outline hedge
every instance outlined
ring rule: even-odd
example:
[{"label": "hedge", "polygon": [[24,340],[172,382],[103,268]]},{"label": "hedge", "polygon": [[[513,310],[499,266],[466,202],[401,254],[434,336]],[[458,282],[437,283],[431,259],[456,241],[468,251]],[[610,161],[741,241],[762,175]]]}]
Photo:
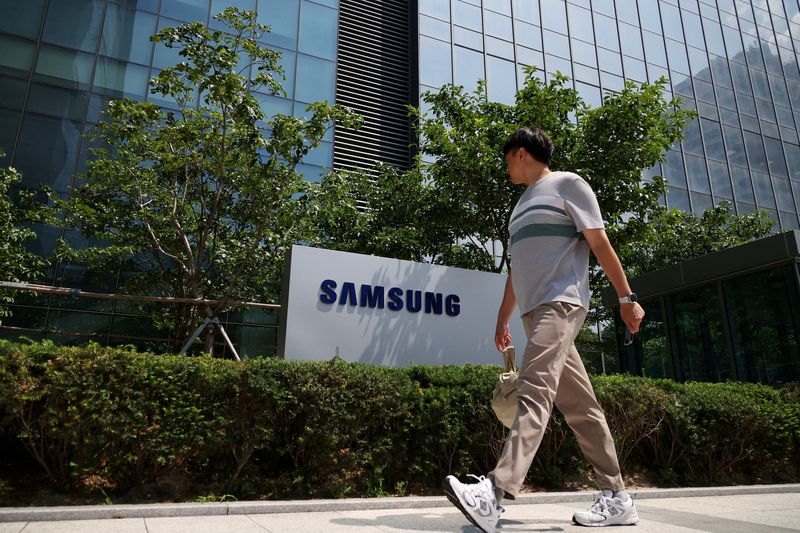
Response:
[{"label": "hedge", "polygon": [[[437,492],[442,478],[449,473],[484,473],[492,468],[501,447],[505,429],[493,417],[488,400],[501,367],[472,365],[441,367],[384,368],[341,361],[289,362],[267,357],[239,362],[201,357],[178,357],[97,346],[59,347],[49,343],[22,345],[0,340],[0,442],[16,438],[51,482],[65,491],[90,486],[120,494],[177,474],[199,487],[213,487],[239,498],[273,498],[335,497]],[[738,383],[685,383],[617,375],[592,377],[615,438],[624,473],[644,472],[664,484],[783,482],[800,481],[800,392],[796,389],[777,389],[762,385]],[[588,466],[562,416],[555,414],[526,482],[534,486],[559,487],[568,479],[586,478]]]}]

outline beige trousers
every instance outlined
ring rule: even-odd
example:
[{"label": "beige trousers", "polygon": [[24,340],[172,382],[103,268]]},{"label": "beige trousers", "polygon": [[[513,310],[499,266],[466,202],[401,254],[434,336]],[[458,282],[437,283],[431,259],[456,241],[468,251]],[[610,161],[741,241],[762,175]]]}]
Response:
[{"label": "beige trousers", "polygon": [[586,312],[582,307],[562,302],[551,302],[539,306],[522,317],[528,339],[524,352],[518,383],[519,403],[517,415],[496,467],[488,476],[497,487],[505,491],[507,498],[512,499],[518,494],[540,444],[554,404],[558,408],[575,434],[584,456],[592,463],[600,489],[623,490],[624,486],[612,437],[602,410],[598,403],[582,361],[573,343],[585,320]]}]

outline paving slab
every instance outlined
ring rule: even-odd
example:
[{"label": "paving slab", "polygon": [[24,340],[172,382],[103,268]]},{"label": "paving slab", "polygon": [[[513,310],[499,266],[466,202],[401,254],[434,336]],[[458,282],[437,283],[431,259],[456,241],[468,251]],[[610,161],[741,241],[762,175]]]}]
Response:
[{"label": "paving slab", "polygon": [[265,533],[270,530],[263,527],[247,515],[238,515],[234,516],[211,516],[189,517],[153,518],[144,519],[148,533]]},{"label": "paving slab", "polygon": [[143,519],[105,519],[103,520],[93,520],[51,521],[47,522],[41,521],[28,523],[24,529],[24,533],[135,533],[148,533]]},{"label": "paving slab", "polygon": [[27,524],[27,522],[9,522],[5,523],[0,523],[0,533],[20,533]]}]

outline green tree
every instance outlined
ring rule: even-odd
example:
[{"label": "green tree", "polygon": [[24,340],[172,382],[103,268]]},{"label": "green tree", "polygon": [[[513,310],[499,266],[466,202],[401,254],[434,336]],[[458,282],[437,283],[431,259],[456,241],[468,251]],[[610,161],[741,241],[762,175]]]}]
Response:
[{"label": "green tree", "polygon": [[[37,238],[35,231],[29,226],[33,223],[46,221],[47,213],[45,207],[36,201],[36,191],[15,190],[12,198],[12,191],[22,180],[21,174],[13,168],[1,168],[0,173],[0,281],[23,282],[31,282],[40,279],[48,263],[45,259],[25,247],[26,242]],[[5,306],[14,302],[14,292],[7,290],[0,290],[0,325],[3,317],[10,316],[10,310]],[[0,150],[0,159],[5,157],[4,151]]]},{"label": "green tree", "polygon": [[[621,232],[629,218],[644,218],[659,208],[659,197],[665,190],[661,177],[643,183],[642,172],[662,160],[667,149],[682,138],[684,125],[694,114],[679,107],[679,101],[664,98],[664,79],[652,84],[629,84],[619,93],[606,95],[602,107],[589,108],[561,74],[544,83],[531,67],[513,106],[489,101],[484,82],[480,81],[475,92],[468,95],[461,86],[446,85],[437,92],[422,95],[425,109],[411,108],[419,138],[417,165],[403,177],[403,188],[386,188],[388,180],[334,178],[321,186],[335,191],[327,197],[381,198],[374,211],[352,212],[350,228],[358,228],[361,238],[350,241],[367,253],[379,253],[376,237],[403,223],[414,230],[414,236],[393,232],[396,246],[406,258],[423,257],[435,263],[500,272],[508,267],[509,252],[508,219],[523,189],[510,184],[501,147],[510,133],[523,125],[543,128],[552,138],[556,147],[551,169],[576,171],[594,187],[611,238],[637,239],[634,231]],[[413,190],[415,195],[391,196],[404,190]],[[385,217],[387,209],[401,216]]]},{"label": "green tree", "polygon": [[[211,30],[199,21],[160,31],[150,40],[179,50],[184,61],[164,69],[150,81],[151,92],[174,104],[175,110],[163,109],[152,103],[117,100],[109,104],[106,121],[96,126],[96,139],[103,148],[96,149],[83,185],[73,190],[70,200],[63,202],[70,224],[108,244],[73,252],[74,259],[97,269],[121,268],[136,275],[126,276],[126,292],[199,299],[216,299],[222,302],[202,309],[195,305],[179,306],[177,312],[148,308],[157,326],[170,328],[177,347],[182,344],[204,315],[216,316],[236,300],[271,301],[276,295],[285,252],[294,243],[309,237],[306,193],[311,186],[295,168],[309,151],[318,145],[331,124],[356,127],[361,119],[348,109],[324,102],[310,105],[307,118],[278,115],[268,121],[254,92],[281,94],[279,52],[260,46],[259,39],[268,28],[256,22],[256,13],[229,8],[214,17],[226,27],[226,31]],[[206,351],[213,349],[213,327],[206,338]]]},{"label": "green tree", "polygon": [[717,251],[749,242],[769,235],[774,225],[767,211],[758,211],[750,215],[735,215],[731,210],[731,204],[726,200],[715,207],[708,209],[700,215],[680,211],[676,209],[661,208],[650,213],[647,219],[632,219],[623,231],[637,236],[636,240],[623,238],[617,250],[629,276],[635,276]]}]

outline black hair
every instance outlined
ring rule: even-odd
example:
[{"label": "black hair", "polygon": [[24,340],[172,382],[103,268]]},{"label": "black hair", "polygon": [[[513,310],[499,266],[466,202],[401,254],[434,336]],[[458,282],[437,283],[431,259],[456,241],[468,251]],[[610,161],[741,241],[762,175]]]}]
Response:
[{"label": "black hair", "polygon": [[552,156],[554,148],[553,142],[543,130],[536,128],[521,127],[509,136],[503,147],[503,154],[506,155],[511,151],[519,148],[523,148],[536,160],[545,165],[549,166]]}]

